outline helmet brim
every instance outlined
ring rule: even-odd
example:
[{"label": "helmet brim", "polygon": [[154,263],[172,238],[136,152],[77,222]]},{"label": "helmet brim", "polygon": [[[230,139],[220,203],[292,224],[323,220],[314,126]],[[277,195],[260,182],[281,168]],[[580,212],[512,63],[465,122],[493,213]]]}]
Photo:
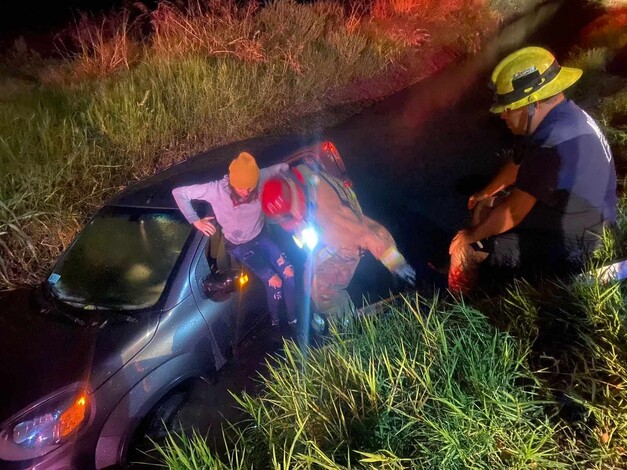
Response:
[{"label": "helmet brim", "polygon": [[516,109],[521,107],[553,96],[563,91],[573,85],[582,76],[583,70],[569,67],[561,67],[560,71],[554,79],[549,83],[535,92],[527,96],[522,99],[509,104],[495,104],[490,108],[490,112],[499,114],[508,109]]}]

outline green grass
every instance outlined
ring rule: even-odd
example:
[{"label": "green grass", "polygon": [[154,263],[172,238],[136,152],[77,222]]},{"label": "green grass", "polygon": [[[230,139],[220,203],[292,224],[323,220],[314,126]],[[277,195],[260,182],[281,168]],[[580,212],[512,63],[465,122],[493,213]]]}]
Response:
[{"label": "green grass", "polygon": [[[274,361],[259,397],[244,395],[237,400],[250,416],[248,424],[231,443],[230,458],[239,457],[241,466],[231,468],[504,468],[566,468],[555,439],[559,424],[552,424],[544,413],[545,400],[540,394],[538,381],[526,367],[527,349],[518,340],[490,326],[482,314],[468,305],[428,301],[415,297],[390,307],[387,316],[366,318],[343,331],[333,331],[331,341],[322,348],[304,351],[287,342],[283,358]],[[173,440],[161,450],[172,468],[203,468],[204,463],[192,464],[190,458],[178,458],[179,453],[189,456],[192,445],[196,454],[211,454],[197,435],[193,443]]]},{"label": "green grass", "polygon": [[[584,75],[569,93],[579,103],[592,114],[602,127],[611,147],[620,177],[624,177],[627,169],[627,81],[624,77],[613,75],[607,72],[607,68],[622,42],[617,40],[617,34],[609,28],[603,35],[590,35],[594,40],[589,41],[596,46],[588,47],[578,47],[572,52],[565,65],[579,68],[584,70]],[[627,33],[621,33],[619,37],[627,39]],[[609,42],[602,43],[601,39]],[[624,188],[622,180],[620,186]]]},{"label": "green grass", "polygon": [[[514,469],[545,468],[586,469],[620,469],[627,459],[627,285],[618,282],[604,283],[592,275],[530,285],[516,280],[499,296],[477,293],[472,298],[452,300],[424,299],[417,296],[390,303],[382,315],[360,319],[346,327],[333,329],[325,346],[304,350],[287,341],[283,355],[272,359],[259,394],[236,397],[248,418],[225,431],[226,454],[217,457],[199,434],[189,437],[172,435],[166,444],[157,446],[163,462],[171,469],[225,468],[294,469],[324,468],[333,469],[362,468]],[[590,269],[603,265],[616,256],[617,239],[609,232]],[[622,211],[619,226],[624,239],[627,219]]]},{"label": "green grass", "polygon": [[559,417],[568,425],[563,431],[563,439],[573,439],[573,456],[578,468],[621,468],[627,458],[627,333],[627,309],[625,305],[627,290],[619,283],[605,284],[594,281],[549,282],[533,287],[523,282],[514,283],[504,297],[484,303],[483,309],[493,321],[517,337],[524,338],[531,348],[530,361],[543,383],[543,389],[551,392],[560,399]]}]

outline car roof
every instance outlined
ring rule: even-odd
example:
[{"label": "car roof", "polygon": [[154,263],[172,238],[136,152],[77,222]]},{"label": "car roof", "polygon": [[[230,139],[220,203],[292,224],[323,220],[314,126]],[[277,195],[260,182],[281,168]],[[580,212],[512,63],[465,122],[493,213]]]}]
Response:
[{"label": "car roof", "polygon": [[175,187],[204,183],[222,178],[228,171],[228,163],[242,151],[247,151],[254,155],[260,167],[264,167],[284,161],[299,149],[312,143],[313,139],[301,136],[284,136],[263,139],[263,143],[243,142],[204,152],[172,166],[138,182],[123,190],[106,203],[107,206],[119,206],[143,208],[168,209],[178,209],[171,192]]}]

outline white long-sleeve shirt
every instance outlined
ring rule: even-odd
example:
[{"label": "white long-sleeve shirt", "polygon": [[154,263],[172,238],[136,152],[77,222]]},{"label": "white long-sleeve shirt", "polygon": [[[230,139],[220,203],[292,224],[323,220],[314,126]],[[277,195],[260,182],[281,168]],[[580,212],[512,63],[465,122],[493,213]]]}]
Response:
[{"label": "white long-sleeve shirt", "polygon": [[[259,197],[249,203],[234,205],[232,201],[228,174],[219,180],[206,183],[174,188],[172,193],[179,208],[188,222],[192,223],[200,219],[192,206],[191,200],[202,200],[210,203],[217,221],[221,226],[225,238],[230,242],[237,245],[245,243],[256,237],[262,231],[265,221]],[[259,183],[258,187],[260,191],[265,181],[281,172],[289,169],[288,164],[283,163],[260,169]]]}]

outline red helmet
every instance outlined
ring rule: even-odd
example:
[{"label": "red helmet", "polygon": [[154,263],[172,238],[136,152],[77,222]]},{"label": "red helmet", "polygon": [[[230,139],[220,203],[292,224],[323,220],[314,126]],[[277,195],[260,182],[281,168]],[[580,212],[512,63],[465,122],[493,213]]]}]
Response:
[{"label": "red helmet", "polygon": [[262,209],[266,216],[277,221],[286,229],[292,229],[305,218],[305,195],[303,190],[299,184],[284,176],[278,176],[268,179],[263,186],[261,196],[261,203]]}]

